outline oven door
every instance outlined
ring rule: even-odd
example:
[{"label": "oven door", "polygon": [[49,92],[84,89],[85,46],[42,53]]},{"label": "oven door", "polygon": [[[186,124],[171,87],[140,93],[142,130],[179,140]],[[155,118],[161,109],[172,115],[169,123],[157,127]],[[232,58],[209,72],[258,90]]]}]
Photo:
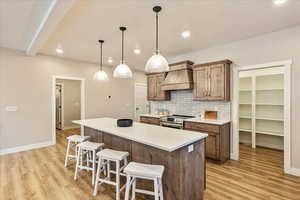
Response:
[{"label": "oven door", "polygon": [[183,125],[178,123],[163,122],[161,122],[160,125],[164,127],[167,127],[179,129],[183,129]]}]

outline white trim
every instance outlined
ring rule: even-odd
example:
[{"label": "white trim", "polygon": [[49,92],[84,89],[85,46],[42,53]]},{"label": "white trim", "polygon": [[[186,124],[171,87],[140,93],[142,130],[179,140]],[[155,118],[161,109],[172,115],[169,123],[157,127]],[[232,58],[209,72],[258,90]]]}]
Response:
[{"label": "white trim", "polygon": [[147,84],[145,83],[138,83],[136,82],[134,86],[134,109],[133,107],[134,111],[134,118],[135,120],[137,116],[136,115],[136,87],[138,86],[142,86],[147,88]]},{"label": "white trim", "polygon": [[290,120],[291,112],[290,101],[291,103],[291,70],[292,60],[287,60],[285,61],[281,61],[268,63],[264,64],[245,66],[241,67],[237,67],[233,69],[234,74],[233,81],[233,87],[232,114],[233,124],[237,124],[233,128],[233,151],[231,155],[232,157],[237,158],[239,157],[239,99],[239,72],[241,71],[257,69],[272,67],[281,66],[285,67],[284,77],[285,81],[284,96],[285,96],[284,103],[285,107],[284,112],[284,131],[285,129],[284,138],[284,171],[286,172],[291,170],[291,140],[290,136],[291,126]]},{"label": "white trim", "polygon": [[72,126],[66,126],[62,129],[64,130],[75,129],[82,127],[79,125],[74,125]]},{"label": "white trim", "polygon": [[61,109],[61,118],[62,116],[61,123],[61,129],[64,130],[64,84],[62,83],[56,83],[56,85],[60,85],[61,87],[61,102],[62,100]]},{"label": "white trim", "polygon": [[19,152],[24,151],[35,149],[41,148],[49,146],[54,145],[53,141],[47,141],[49,142],[45,142],[33,144],[21,146],[10,148],[0,150],[0,155],[4,155],[8,154],[15,153]]},{"label": "white trim", "polygon": [[290,174],[295,176],[299,176],[300,178],[300,169],[298,168],[289,168],[291,169],[287,169],[286,168],[285,173]]},{"label": "white trim", "polygon": [[[53,144],[56,144],[56,116],[55,112],[56,108],[56,94],[55,96],[56,88],[56,79],[72,80],[76,80],[81,81],[81,120],[85,119],[86,100],[85,87],[85,79],[76,77],[57,76],[53,76],[52,79],[52,98],[51,96],[52,102],[52,140]],[[81,128],[81,135],[84,135],[84,129],[82,125]]]}]

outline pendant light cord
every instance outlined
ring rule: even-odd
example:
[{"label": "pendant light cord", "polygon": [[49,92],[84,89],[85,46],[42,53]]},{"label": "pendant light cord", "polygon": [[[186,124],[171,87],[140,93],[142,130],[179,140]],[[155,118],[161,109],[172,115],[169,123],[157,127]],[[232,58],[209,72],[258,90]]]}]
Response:
[{"label": "pendant light cord", "polygon": [[121,61],[123,65],[124,62],[124,30],[122,30],[122,60]]},{"label": "pendant light cord", "polygon": [[102,51],[102,47],[103,43],[101,41],[100,46],[100,71],[102,71],[103,59]]},{"label": "pendant light cord", "polygon": [[156,13],[156,54],[160,53],[159,52],[159,51],[158,48],[159,50],[158,44],[159,40],[158,42],[159,38],[158,31],[158,13]]}]

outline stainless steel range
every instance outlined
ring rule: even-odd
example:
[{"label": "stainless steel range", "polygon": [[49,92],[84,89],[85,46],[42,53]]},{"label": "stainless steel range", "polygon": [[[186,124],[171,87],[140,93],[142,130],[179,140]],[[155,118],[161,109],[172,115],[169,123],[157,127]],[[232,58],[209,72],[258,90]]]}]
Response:
[{"label": "stainless steel range", "polygon": [[161,120],[160,125],[166,127],[176,128],[179,129],[183,129],[183,124],[185,119],[194,118],[194,116],[183,115],[179,115],[173,114],[175,115],[165,116],[167,117],[162,117]]}]

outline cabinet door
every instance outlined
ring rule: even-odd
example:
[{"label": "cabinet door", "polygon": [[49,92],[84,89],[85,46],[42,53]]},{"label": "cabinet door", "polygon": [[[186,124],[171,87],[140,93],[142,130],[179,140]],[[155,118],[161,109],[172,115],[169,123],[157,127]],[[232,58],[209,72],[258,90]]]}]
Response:
[{"label": "cabinet door", "polygon": [[159,100],[164,100],[166,95],[166,92],[162,90],[161,91],[161,86],[164,80],[164,75],[157,75],[156,80],[156,99]]},{"label": "cabinet door", "polygon": [[208,89],[208,68],[206,67],[202,67],[193,71],[194,79],[194,91],[193,89],[194,95],[194,99],[201,100],[205,100],[207,99]]},{"label": "cabinet door", "polygon": [[223,64],[217,64],[219,65],[210,66],[209,69],[209,75],[208,82],[209,86],[208,99],[213,100],[225,100],[225,74],[224,69],[225,65]]},{"label": "cabinet door", "polygon": [[209,158],[216,160],[220,159],[219,158],[219,135],[218,135],[214,133],[208,133],[208,137],[206,139],[206,157]]},{"label": "cabinet door", "polygon": [[148,90],[147,99],[150,100],[155,100],[156,96],[156,89],[157,91],[156,86],[157,88],[156,77],[154,76],[148,76],[147,79],[147,86]]}]

